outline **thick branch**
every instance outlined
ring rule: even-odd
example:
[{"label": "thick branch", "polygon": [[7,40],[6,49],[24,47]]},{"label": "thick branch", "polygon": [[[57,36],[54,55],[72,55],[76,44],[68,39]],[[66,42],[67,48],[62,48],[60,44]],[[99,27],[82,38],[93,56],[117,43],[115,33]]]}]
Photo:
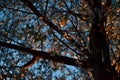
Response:
[{"label": "thick branch", "polygon": [[[41,51],[37,51],[32,49],[19,46],[13,44],[2,42],[0,40],[0,46],[3,46],[4,47],[13,49],[21,51],[27,53],[25,54],[30,54],[36,57],[42,58],[45,59],[51,60],[55,62],[59,62],[65,64],[75,66],[80,66],[76,63],[77,59],[75,59],[63,56],[57,55],[50,55],[50,53]],[[82,61],[82,63],[83,63],[83,62]]]}]

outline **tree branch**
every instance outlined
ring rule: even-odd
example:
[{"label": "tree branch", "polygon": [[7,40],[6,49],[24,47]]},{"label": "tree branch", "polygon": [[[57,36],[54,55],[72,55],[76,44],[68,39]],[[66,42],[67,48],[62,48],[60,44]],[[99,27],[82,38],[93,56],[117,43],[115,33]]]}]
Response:
[{"label": "tree branch", "polygon": [[33,56],[32,60],[31,60],[24,65],[23,68],[26,69],[30,67],[36,62],[39,60],[39,57],[35,57]]},{"label": "tree branch", "polygon": [[46,15],[48,4],[48,0],[46,0],[46,4],[44,12],[44,18]]},{"label": "tree branch", "polygon": [[30,12],[17,9],[15,9],[11,7],[2,6],[0,5],[1,8],[5,8],[6,9],[18,11],[24,13],[33,14],[35,13]]},{"label": "tree branch", "polygon": [[[34,13],[34,14],[48,25],[50,26],[48,27],[50,27],[56,31],[63,36],[63,35],[66,33],[62,30],[57,26],[52,23],[52,22],[47,19],[48,18],[43,15],[39,13],[39,12],[32,3],[28,0],[21,0],[24,4],[28,6]],[[79,43],[75,41],[77,40],[75,40],[70,36],[69,35],[70,39],[68,41],[73,44],[73,43],[77,44],[75,46],[78,46],[79,48],[83,47],[79,44],[78,44]]]},{"label": "tree branch", "polygon": [[42,20],[52,28],[58,32],[59,33],[60,33],[60,29],[46,18],[45,16],[39,13],[39,12],[32,3],[28,0],[21,0],[24,4],[28,6],[34,13],[36,16]]},{"label": "tree branch", "polygon": [[[32,3],[28,0],[21,0],[24,4],[32,10],[37,17],[48,25],[50,26],[48,27],[50,27],[56,31],[63,36],[65,34],[67,33],[65,32],[59,28],[59,27],[55,25],[50,21],[49,22],[48,18],[41,14],[39,12]],[[70,65],[78,66],[78,64],[76,64],[76,59],[74,59],[62,56],[56,55],[52,56],[48,53],[47,52],[43,52],[39,51],[40,54],[39,55],[41,54],[40,58],[42,55],[43,59],[47,59],[58,62]],[[77,41],[75,40],[70,36],[69,35],[70,39],[69,40],[67,39],[72,45],[73,43],[73,46],[76,46],[80,48],[81,47],[82,47],[79,43],[75,42]],[[34,53],[38,54],[36,53],[39,53],[35,51]],[[85,62],[84,64],[86,64]]]},{"label": "tree branch", "polygon": [[[43,52],[43,51],[37,51],[29,48],[21,47],[22,46],[14,45],[15,44],[5,43],[5,42],[2,42],[0,41],[0,46],[6,47],[6,48],[11,48],[12,49],[18,50],[26,53],[26,54],[30,54],[33,55],[34,57],[43,58],[43,59],[51,60],[55,62],[59,62],[64,64],[67,64],[67,65],[72,65],[72,66],[79,66],[79,64],[76,63],[77,59],[74,59],[69,57],[61,56],[60,55],[50,55],[50,53],[47,52]],[[84,61],[81,61],[82,63],[84,63]],[[80,60],[79,60],[80,61]]]},{"label": "tree branch", "polygon": [[77,51],[73,49],[67,44],[62,40],[59,38],[58,37],[53,31],[51,28],[51,30],[52,34],[64,45],[72,51],[76,53],[77,54],[79,53],[75,52]]}]

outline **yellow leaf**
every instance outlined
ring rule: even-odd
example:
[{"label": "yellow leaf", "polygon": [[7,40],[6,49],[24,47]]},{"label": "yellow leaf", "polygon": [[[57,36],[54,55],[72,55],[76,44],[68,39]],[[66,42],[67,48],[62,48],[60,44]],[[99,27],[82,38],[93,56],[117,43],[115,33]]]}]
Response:
[{"label": "yellow leaf", "polygon": [[61,22],[60,20],[59,24],[62,28],[67,22],[67,19],[61,19]]}]

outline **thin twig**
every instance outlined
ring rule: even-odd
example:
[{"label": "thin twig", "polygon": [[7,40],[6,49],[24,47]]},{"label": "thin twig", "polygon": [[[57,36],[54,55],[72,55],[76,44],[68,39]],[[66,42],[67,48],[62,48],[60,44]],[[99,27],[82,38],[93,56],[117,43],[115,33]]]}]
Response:
[{"label": "thin twig", "polygon": [[21,10],[8,7],[2,6],[0,6],[2,8],[4,8],[17,11],[24,12],[22,13],[34,14],[34,13]]},{"label": "thin twig", "polygon": [[69,46],[63,41],[59,38],[58,39],[57,34],[56,36],[52,29],[51,28],[51,31],[56,38],[63,44],[71,50],[77,54],[78,54],[76,51]]},{"label": "thin twig", "polygon": [[44,14],[44,18],[46,15],[48,4],[48,0],[46,2],[46,4]]}]

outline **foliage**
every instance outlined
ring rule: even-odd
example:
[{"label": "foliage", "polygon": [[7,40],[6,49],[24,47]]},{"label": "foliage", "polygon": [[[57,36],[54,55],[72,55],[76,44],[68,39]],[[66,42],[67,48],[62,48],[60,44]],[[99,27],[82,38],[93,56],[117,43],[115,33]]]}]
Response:
[{"label": "foliage", "polygon": [[[84,61],[87,59],[86,55],[86,51],[89,50],[89,35],[91,26],[94,16],[93,12],[89,6],[90,5],[86,3],[86,0],[28,0],[32,3],[42,16],[37,16],[36,13],[27,6],[26,7],[27,1],[25,5],[21,0],[1,0],[0,5],[0,41],[17,45],[27,48],[29,48],[39,51],[37,50],[48,52],[52,55],[56,55],[67,56],[73,58],[79,59]],[[9,79],[16,79],[20,78],[21,79],[28,79],[47,80],[51,79],[56,80],[62,80],[67,79],[71,80],[75,79],[76,80],[81,78],[81,80],[87,80],[88,77],[89,79],[90,72],[88,75],[87,71],[81,68],[69,66],[64,64],[53,62],[49,60],[45,60],[41,59],[37,60],[32,66],[25,70],[22,66],[31,60],[35,56],[33,56],[29,54],[25,54],[25,52],[22,52],[15,50],[3,47],[0,47],[0,79],[8,78]],[[119,74],[120,72],[120,61],[117,61],[120,57],[120,9],[119,0],[117,0],[113,2],[113,3],[106,14],[107,15],[106,32],[107,35],[110,41],[109,42],[111,59],[111,63],[112,65],[116,64],[116,69]],[[56,26],[59,28],[57,28],[51,27],[50,22]]]}]

